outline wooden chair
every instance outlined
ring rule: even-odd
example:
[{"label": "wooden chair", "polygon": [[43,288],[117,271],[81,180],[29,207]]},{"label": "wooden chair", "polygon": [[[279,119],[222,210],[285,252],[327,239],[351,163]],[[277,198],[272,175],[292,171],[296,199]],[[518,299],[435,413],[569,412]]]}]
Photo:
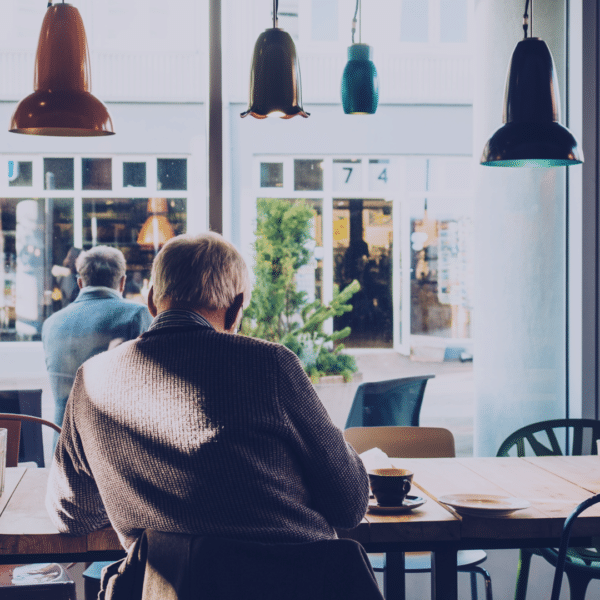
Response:
[{"label": "wooden chair", "polygon": [[[57,563],[41,563],[25,565],[0,565],[0,599],[5,600],[35,600],[39,598],[45,600],[76,600],[76,590],[75,583],[64,568]],[[16,467],[18,462],[21,428],[22,422],[30,422],[51,428],[60,434],[62,428],[51,422],[40,418],[27,415],[6,413],[0,413],[0,428],[7,428],[7,467]]]},{"label": "wooden chair", "polygon": [[18,461],[21,432],[21,426],[22,422],[27,422],[36,423],[42,426],[49,426],[60,434],[61,428],[52,422],[40,418],[27,415],[7,413],[0,413],[0,428],[7,428],[7,467],[17,467]]},{"label": "wooden chair", "polygon": [[436,375],[431,374],[383,381],[362,383],[358,387],[344,428],[368,426],[418,426],[420,413],[427,381]]},{"label": "wooden chair", "polygon": [[[419,458],[451,458],[455,456],[455,446],[453,434],[447,429],[435,427],[395,426],[375,426],[373,427],[354,427],[344,430],[344,437],[359,454],[377,446],[390,457]],[[491,578],[488,572],[478,565],[488,557],[483,550],[458,551],[457,561],[458,571],[470,572],[472,600],[478,599],[476,574],[482,575],[485,583],[486,599],[492,600]],[[431,552],[405,552],[405,572],[410,573],[422,573],[431,571]],[[377,554],[368,554],[374,571],[385,571],[384,554]]]},{"label": "wooden chair", "polygon": [[[556,419],[533,423],[517,430],[507,437],[498,450],[497,456],[540,456],[597,454],[596,440],[600,439],[600,421],[588,419]],[[588,585],[592,579],[600,579],[600,550],[591,548],[570,548],[565,560],[563,568],[569,582],[570,596],[573,600],[584,600]],[[515,600],[525,600],[532,556],[537,555],[541,556],[553,565],[557,565],[558,553],[555,548],[522,548],[520,553],[515,594]]]}]

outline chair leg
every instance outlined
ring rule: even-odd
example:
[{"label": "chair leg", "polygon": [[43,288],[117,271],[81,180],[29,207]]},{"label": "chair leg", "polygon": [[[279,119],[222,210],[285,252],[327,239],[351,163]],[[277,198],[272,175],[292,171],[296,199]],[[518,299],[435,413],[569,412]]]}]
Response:
[{"label": "chair leg", "polygon": [[462,569],[463,573],[469,571],[471,580],[471,592],[472,600],[477,600],[478,596],[477,587],[476,575],[479,574],[484,578],[486,600],[493,600],[491,576],[487,570],[477,565],[467,567],[467,569]]},{"label": "chair leg", "polygon": [[520,552],[518,567],[515,594],[515,600],[525,600],[527,591],[527,587],[531,561],[533,553],[528,549],[521,549]]},{"label": "chair leg", "polygon": [[591,580],[587,575],[572,571],[565,570],[569,585],[570,595],[570,600],[584,600],[587,588]]}]

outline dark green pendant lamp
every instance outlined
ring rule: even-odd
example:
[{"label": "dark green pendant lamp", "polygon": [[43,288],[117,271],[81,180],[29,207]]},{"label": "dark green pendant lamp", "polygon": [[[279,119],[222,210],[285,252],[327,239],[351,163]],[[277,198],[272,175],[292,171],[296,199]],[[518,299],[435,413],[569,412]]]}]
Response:
[{"label": "dark green pendant lamp", "polygon": [[515,167],[552,167],[579,164],[583,162],[583,154],[571,132],[559,123],[560,116],[559,93],[553,60],[549,49],[545,42],[539,38],[527,37],[529,0],[526,0],[523,28],[526,36],[517,45],[513,53],[507,76],[503,116],[504,125],[494,133],[485,146],[480,163],[486,166]]},{"label": "dark green pendant lamp", "polygon": [[369,45],[361,43],[361,33],[359,25],[359,43],[354,43],[357,20],[357,14],[361,5],[361,0],[357,0],[352,29],[352,44],[348,49],[348,61],[343,73],[341,85],[341,92],[343,109],[346,114],[374,114],[377,109],[379,97],[379,88],[377,71],[372,61],[373,49]]},{"label": "dark green pendant lamp", "polygon": [[267,117],[279,117],[286,119],[299,115],[306,118],[310,115],[302,107],[300,67],[294,43],[290,35],[278,27],[277,13],[278,9],[278,0],[273,1],[273,28],[268,29],[259,36],[255,45],[250,78],[250,98],[248,110],[240,114],[242,118],[250,115],[261,120]]}]

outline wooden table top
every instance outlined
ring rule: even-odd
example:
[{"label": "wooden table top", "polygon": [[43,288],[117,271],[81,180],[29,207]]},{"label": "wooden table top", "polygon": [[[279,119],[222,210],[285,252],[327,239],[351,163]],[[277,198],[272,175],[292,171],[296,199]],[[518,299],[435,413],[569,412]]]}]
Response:
[{"label": "wooden table top", "polygon": [[[444,544],[481,547],[482,539],[489,543],[485,548],[493,548],[495,541],[500,540],[497,547],[518,547],[530,540],[559,538],[564,520],[581,501],[600,490],[600,456],[583,457],[413,459],[394,459],[396,466],[410,469],[415,473],[412,493],[426,498],[428,502],[410,513],[401,515],[377,515],[368,513],[356,529],[339,534],[366,544],[396,545],[398,550],[411,549],[420,545]],[[69,554],[83,554],[94,551],[122,550],[115,534],[111,527],[80,538],[59,534],[50,521],[45,509],[44,501],[48,470],[18,467],[6,471],[5,491],[0,498],[0,555]],[[441,496],[455,493],[499,494],[523,498],[531,502],[531,507],[503,518],[462,517],[436,500]],[[600,535],[600,504],[584,512],[576,524],[573,535]]]}]

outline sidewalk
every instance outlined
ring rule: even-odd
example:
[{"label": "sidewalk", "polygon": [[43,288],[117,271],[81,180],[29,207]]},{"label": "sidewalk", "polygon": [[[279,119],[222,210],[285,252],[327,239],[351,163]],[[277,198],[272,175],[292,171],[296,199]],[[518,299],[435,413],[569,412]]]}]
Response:
[{"label": "sidewalk", "polygon": [[[362,382],[375,381],[428,374],[434,374],[435,378],[428,380],[421,412],[420,425],[444,427],[452,431],[455,438],[457,456],[473,456],[473,421],[474,407],[473,362],[430,362],[414,361],[393,351],[372,351],[363,353],[353,352],[362,377]],[[336,425],[343,429],[351,405],[358,382],[346,384],[329,384],[339,386],[335,394],[322,394],[322,400]]]}]

